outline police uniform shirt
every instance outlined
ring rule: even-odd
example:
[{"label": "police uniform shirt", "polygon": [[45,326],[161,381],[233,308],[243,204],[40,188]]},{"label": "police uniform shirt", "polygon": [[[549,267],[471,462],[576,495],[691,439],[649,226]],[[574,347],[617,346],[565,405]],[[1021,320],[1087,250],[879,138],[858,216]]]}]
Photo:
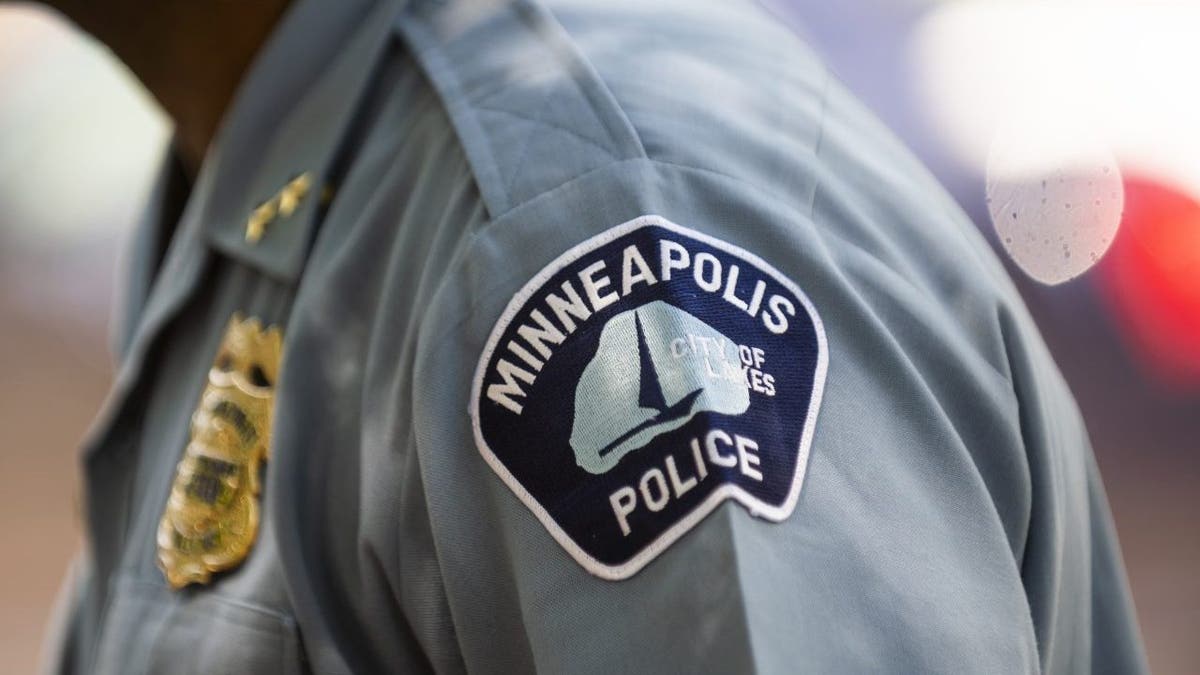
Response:
[{"label": "police uniform shirt", "polygon": [[[88,553],[78,572],[54,670],[92,673],[211,672],[1140,672],[1145,666],[1107,506],[1079,413],[1011,284],[979,235],[932,179],[769,13],[748,2],[302,1],[292,7],[249,73],[194,187],[167,168],[138,237],[119,337],[120,375],[84,452]],[[243,555],[192,582],[168,583],[162,539],[208,551],[216,539],[189,540],[174,517],[192,507],[224,519],[217,492],[197,491],[194,472],[239,468],[205,455],[204,442],[235,443],[269,435],[251,497],[260,523]],[[242,389],[272,392],[272,414],[251,424],[209,398],[235,325],[251,343],[278,329],[283,352],[276,371],[245,370]],[[231,420],[209,439],[197,430],[215,410]]]}]

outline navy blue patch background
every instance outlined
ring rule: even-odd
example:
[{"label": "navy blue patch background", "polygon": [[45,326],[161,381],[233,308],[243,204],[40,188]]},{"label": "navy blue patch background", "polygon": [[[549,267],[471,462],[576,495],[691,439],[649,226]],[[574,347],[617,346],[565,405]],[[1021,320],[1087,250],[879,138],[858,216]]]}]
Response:
[{"label": "navy blue patch background", "polygon": [[[793,484],[819,356],[817,331],[804,303],[772,275],[749,261],[686,235],[648,224],[590,251],[557,272],[533,292],[505,328],[484,371],[478,414],[483,438],[494,455],[584,551],[605,565],[616,566],[628,561],[703,502],[720,484],[733,483],[764,503],[778,507],[785,502]],[[665,301],[693,315],[738,344],[764,348],[767,357],[762,369],[775,377],[776,394],[773,398],[750,389],[750,407],[744,414],[733,416],[701,411],[682,427],[655,437],[646,445],[627,454],[605,474],[591,474],[578,466],[569,443],[574,415],[575,391],[583,370],[595,354],[604,325],[614,316],[656,300]],[[673,270],[671,281],[635,285],[630,294],[589,317],[553,351],[532,385],[521,384],[526,394],[520,416],[487,398],[487,386],[497,380],[494,367],[501,358],[526,367],[504,347],[511,339],[525,345],[515,331],[537,308],[553,320],[542,301],[548,291],[561,294],[561,284],[568,279],[582,295],[578,271],[602,258],[612,285],[603,291],[619,292],[623,249],[634,243],[658,279],[659,275],[659,240],[677,241],[690,252],[693,265],[696,253],[708,252],[722,262],[722,289],[712,294],[696,286],[692,268]],[[715,428],[754,439],[758,444],[762,482],[743,475],[738,467],[722,468],[705,460],[710,475],[679,499],[672,498],[661,512],[647,509],[639,492],[638,508],[627,517],[631,533],[623,536],[608,497],[623,485],[636,488],[644,472],[655,466],[663,470],[666,454],[674,454],[682,481],[695,473],[689,441]],[[761,312],[754,318],[722,298],[730,264],[741,269],[736,296],[747,301],[758,278],[768,283]],[[786,297],[797,309],[786,332],[776,335],[765,328],[761,316],[772,293]],[[723,455],[734,451],[722,446]]]}]

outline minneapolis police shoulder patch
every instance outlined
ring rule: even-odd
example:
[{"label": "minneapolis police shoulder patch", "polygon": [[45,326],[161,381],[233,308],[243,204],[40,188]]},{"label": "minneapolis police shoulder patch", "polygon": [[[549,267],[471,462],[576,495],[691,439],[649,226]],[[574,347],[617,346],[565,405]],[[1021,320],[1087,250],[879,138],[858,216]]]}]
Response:
[{"label": "minneapolis police shoulder patch", "polygon": [[518,292],[499,319],[486,344],[473,383],[471,410],[476,443],[485,460],[575,559],[591,573],[611,580],[632,576],[728,498],[738,501],[756,517],[779,522],[791,514],[800,492],[826,371],[827,353],[822,321],[801,289],[761,259],[737,247],[654,216],[642,216],[585,241],[556,259]]}]

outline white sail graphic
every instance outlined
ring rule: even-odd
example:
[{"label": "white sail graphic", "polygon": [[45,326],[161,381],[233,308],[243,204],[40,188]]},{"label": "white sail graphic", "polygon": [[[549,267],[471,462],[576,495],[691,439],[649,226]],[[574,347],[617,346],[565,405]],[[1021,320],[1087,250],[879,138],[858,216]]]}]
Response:
[{"label": "white sail graphic", "polygon": [[660,300],[614,316],[603,328],[596,353],[584,370],[575,393],[575,412],[570,443],[579,466],[592,473],[603,473],[614,467],[625,454],[642,447],[657,436],[685,425],[697,412],[709,411],[732,415],[744,413],[749,408],[749,391],[736,373],[740,373],[736,343],[687,312]]}]

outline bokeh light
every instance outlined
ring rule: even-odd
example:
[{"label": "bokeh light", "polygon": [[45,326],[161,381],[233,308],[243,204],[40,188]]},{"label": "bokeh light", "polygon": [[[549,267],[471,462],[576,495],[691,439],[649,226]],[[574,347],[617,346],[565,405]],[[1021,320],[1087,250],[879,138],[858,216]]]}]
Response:
[{"label": "bokeh light", "polygon": [[1088,136],[1066,127],[1047,134],[1047,127],[1034,124],[1010,124],[997,135],[987,162],[986,185],[988,211],[1002,246],[1022,270],[1037,281],[1050,285],[1065,282],[1084,273],[1099,261],[1114,240],[1121,218],[1124,196],[1120,171],[1116,160],[1103,144]]},{"label": "bokeh light", "polygon": [[1179,189],[1161,182],[1143,178],[1128,178],[1126,182],[1126,206],[1121,231],[1108,257],[1100,268],[1098,280],[1113,308],[1117,325],[1127,337],[1141,360],[1150,367],[1159,380],[1175,386],[1200,387],[1200,202]]}]

